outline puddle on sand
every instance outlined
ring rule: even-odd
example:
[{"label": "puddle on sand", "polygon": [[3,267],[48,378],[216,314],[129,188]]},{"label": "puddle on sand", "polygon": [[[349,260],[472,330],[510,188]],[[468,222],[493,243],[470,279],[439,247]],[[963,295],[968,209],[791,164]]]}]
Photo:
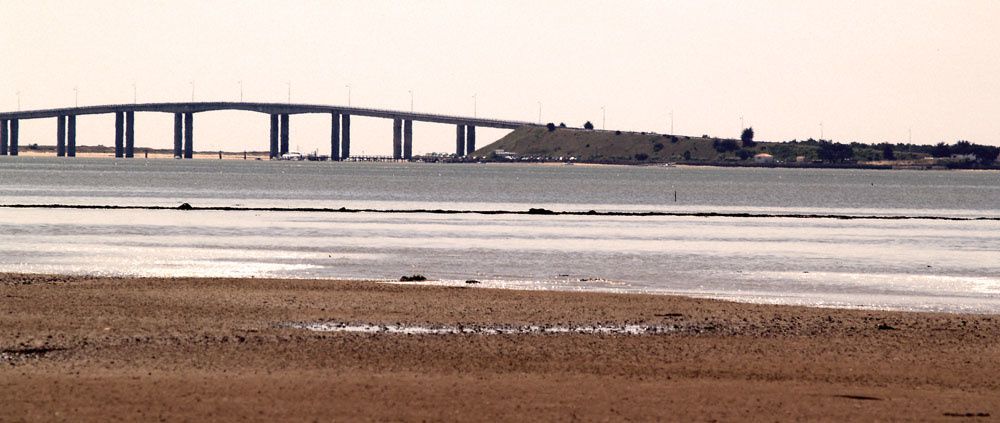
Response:
[{"label": "puddle on sand", "polygon": [[678,329],[673,326],[627,325],[594,325],[586,326],[532,325],[519,326],[513,325],[487,325],[431,326],[392,324],[388,325],[366,324],[335,322],[316,322],[312,323],[289,323],[281,326],[286,327],[321,332],[339,332],[385,334],[431,335],[452,334],[470,334],[493,335],[520,334],[594,334],[635,335],[658,334],[673,332]]}]

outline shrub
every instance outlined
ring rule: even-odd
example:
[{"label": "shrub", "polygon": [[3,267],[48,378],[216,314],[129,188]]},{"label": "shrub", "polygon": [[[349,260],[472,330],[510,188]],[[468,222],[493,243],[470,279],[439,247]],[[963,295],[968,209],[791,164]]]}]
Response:
[{"label": "shrub", "polygon": [[736,141],[731,139],[720,140],[716,139],[718,140],[713,141],[713,148],[717,151],[721,153],[738,150],[739,146]]},{"label": "shrub", "polygon": [[428,279],[424,276],[419,274],[414,274],[416,275],[406,276],[402,276],[400,279],[401,282],[416,282],[425,281]]},{"label": "shrub", "polygon": [[654,152],[658,152],[662,150],[664,147],[665,146],[661,143],[658,143],[658,142],[653,145],[653,150]]},{"label": "shrub", "polygon": [[553,123],[551,122],[547,124],[546,127],[549,132],[552,132],[556,130],[556,125]]},{"label": "shrub", "polygon": [[750,127],[743,130],[741,134],[741,139],[743,147],[752,147],[756,144],[753,140],[754,136],[754,131],[752,127]]},{"label": "shrub", "polygon": [[934,157],[947,157],[951,155],[951,150],[949,146],[943,142],[940,142],[931,149],[930,154]]},{"label": "shrub", "polygon": [[586,121],[583,126],[584,129],[588,130],[592,130],[594,129],[594,125],[589,121]]},{"label": "shrub", "polygon": [[883,144],[882,153],[882,159],[885,160],[895,160],[895,157],[893,148],[891,144],[885,143],[887,144]]},{"label": "shrub", "polygon": [[841,162],[852,158],[854,154],[853,148],[849,145],[838,143],[834,143],[827,141],[821,141],[817,153],[820,159],[829,162]]},{"label": "shrub", "polygon": [[638,153],[634,155],[635,160],[640,161],[644,161],[648,159],[649,157],[647,154],[643,153]]}]

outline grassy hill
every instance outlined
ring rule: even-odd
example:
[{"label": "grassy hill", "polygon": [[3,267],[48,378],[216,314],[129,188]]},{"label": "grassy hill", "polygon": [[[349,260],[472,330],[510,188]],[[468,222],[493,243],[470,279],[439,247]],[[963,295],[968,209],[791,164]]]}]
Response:
[{"label": "grassy hill", "polygon": [[[715,160],[718,153],[713,147],[714,138],[700,138],[644,133],[586,130],[567,128],[561,128],[551,131],[543,127],[521,127],[501,139],[476,151],[473,155],[488,156],[495,150],[515,152],[521,155],[553,157],[575,157],[581,161],[596,162],[643,161],[669,161],[692,160]],[[646,160],[637,160],[637,155],[642,158],[644,153]]]}]

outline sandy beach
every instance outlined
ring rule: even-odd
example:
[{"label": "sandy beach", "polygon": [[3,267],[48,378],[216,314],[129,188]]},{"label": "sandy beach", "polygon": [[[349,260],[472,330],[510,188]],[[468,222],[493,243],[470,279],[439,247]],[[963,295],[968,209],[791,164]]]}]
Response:
[{"label": "sandy beach", "polygon": [[[234,279],[136,279],[5,274],[0,277],[0,421],[43,420],[101,421],[118,420],[510,420],[951,420],[957,416],[974,420],[994,418],[1000,413],[1000,320],[994,316],[863,311],[755,305],[666,296],[517,291],[341,281]],[[663,330],[654,334],[427,334],[317,332],[287,326],[292,322],[325,322],[422,327],[473,327],[632,325]]]}]

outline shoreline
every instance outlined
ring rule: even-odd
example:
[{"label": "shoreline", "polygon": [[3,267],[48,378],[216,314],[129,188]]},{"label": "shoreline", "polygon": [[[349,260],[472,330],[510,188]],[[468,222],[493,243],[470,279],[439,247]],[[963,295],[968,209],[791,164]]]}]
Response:
[{"label": "shoreline", "polygon": [[[1000,413],[1000,347],[1000,317],[984,315],[833,309],[751,304],[663,295],[535,291],[299,279],[112,278],[77,276],[0,274],[0,328],[0,396],[14,400],[0,405],[0,420],[200,419],[227,420],[321,419],[432,420],[614,419],[729,420],[737,419],[936,420],[954,416],[980,418]],[[501,326],[645,325],[671,329],[665,333],[632,335],[589,333],[533,334],[428,334],[317,332],[289,327],[290,322],[327,322],[382,326],[496,327]]]},{"label": "shoreline", "polygon": [[[562,166],[568,164],[584,167],[660,167],[683,168],[750,168],[822,170],[826,169],[847,170],[936,171],[987,171],[1000,172],[1000,166],[984,167],[980,166],[968,167],[956,167],[884,163],[851,165],[834,163],[814,164],[790,163],[740,163],[718,162],[651,162],[617,163],[585,162],[576,161],[570,162],[557,161],[537,162],[510,162],[497,160],[482,161],[471,161],[440,162],[444,164],[480,164],[554,166]],[[220,152],[195,151],[192,159],[205,160],[221,160],[270,161],[267,151],[247,151],[244,159],[244,152],[222,151],[222,159],[218,158]],[[151,149],[146,158],[144,150],[137,150],[134,159],[177,160],[169,150]],[[26,149],[19,151],[19,156],[32,157],[55,157],[55,146],[44,146],[38,150],[30,150]],[[107,151],[77,151],[76,157],[85,158],[100,158],[115,159],[113,150]],[[411,161],[400,160],[396,161],[384,161],[383,163],[403,162],[408,163],[436,163],[415,160]],[[351,159],[343,162],[353,162]]]}]

